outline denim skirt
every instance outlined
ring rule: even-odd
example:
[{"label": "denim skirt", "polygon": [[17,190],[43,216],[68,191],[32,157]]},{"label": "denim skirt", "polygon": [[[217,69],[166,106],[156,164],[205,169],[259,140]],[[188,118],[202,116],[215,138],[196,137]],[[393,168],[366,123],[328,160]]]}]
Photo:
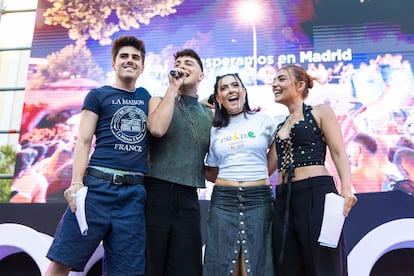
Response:
[{"label": "denim skirt", "polygon": [[207,232],[204,264],[203,271],[203,276],[233,275],[239,254],[243,254],[247,275],[252,276],[273,276],[274,272],[271,239],[272,241],[272,223],[273,201],[271,186],[243,187],[226,187],[214,185],[211,198],[207,220]]}]

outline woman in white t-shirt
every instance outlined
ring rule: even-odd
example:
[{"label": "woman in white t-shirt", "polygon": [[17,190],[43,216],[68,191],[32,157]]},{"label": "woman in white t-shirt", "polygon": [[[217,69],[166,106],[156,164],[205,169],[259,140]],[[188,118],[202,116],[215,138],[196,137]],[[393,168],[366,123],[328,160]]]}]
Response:
[{"label": "woman in white t-shirt", "polygon": [[263,112],[254,112],[249,107],[246,89],[237,73],[217,77],[214,88],[215,114],[213,122],[209,152],[206,161],[206,170],[207,180],[215,183],[212,194],[207,222],[207,235],[203,276],[228,275],[274,276],[271,240],[272,218],[273,203],[271,187],[269,183],[269,175],[275,171],[276,163],[274,143],[275,125],[271,117]]}]

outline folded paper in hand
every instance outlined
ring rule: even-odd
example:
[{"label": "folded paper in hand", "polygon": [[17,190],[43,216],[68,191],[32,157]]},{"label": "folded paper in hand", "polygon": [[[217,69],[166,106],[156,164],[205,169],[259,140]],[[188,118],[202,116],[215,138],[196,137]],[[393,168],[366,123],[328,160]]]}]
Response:
[{"label": "folded paper in hand", "polygon": [[88,232],[88,227],[86,219],[85,206],[85,201],[88,189],[89,188],[85,186],[76,191],[76,209],[75,213],[76,217],[80,230],[81,234],[84,236],[86,236]]},{"label": "folded paper in hand", "polygon": [[345,218],[343,214],[344,206],[344,198],[334,193],[329,193],[325,195],[325,201],[323,218],[320,235],[318,241],[321,245],[333,248],[337,247],[342,230],[344,223]]}]

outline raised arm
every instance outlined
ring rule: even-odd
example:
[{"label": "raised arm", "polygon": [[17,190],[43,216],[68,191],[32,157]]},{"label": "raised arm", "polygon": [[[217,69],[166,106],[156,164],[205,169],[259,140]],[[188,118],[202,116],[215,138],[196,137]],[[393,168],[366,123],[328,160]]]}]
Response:
[{"label": "raised arm", "polygon": [[176,96],[179,88],[183,82],[183,78],[175,78],[168,74],[169,81],[169,85],[163,98],[157,97],[152,97],[149,103],[149,113],[147,123],[147,127],[152,136],[158,137],[162,137],[167,131],[170,125],[173,116],[175,96]]}]

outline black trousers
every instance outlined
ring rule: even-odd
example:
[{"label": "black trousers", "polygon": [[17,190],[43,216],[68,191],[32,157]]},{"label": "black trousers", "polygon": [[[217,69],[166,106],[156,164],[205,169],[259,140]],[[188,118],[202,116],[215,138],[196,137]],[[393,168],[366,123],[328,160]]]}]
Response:
[{"label": "black trousers", "polygon": [[[325,194],[332,192],[337,193],[333,178],[329,176],[318,176],[277,186],[273,223],[273,245],[275,260],[275,265],[278,276],[326,276],[338,276],[347,275],[347,266],[344,242],[342,234],[337,248],[332,248],[321,246],[318,242],[323,216],[325,198]],[[290,203],[287,207],[288,199],[287,185],[291,185]],[[289,208],[288,217],[286,217],[286,208]]]},{"label": "black trousers", "polygon": [[147,235],[146,268],[146,276],[201,276],[202,272],[202,242],[200,221],[201,219],[199,202],[196,188],[177,184],[153,178],[146,178],[145,177],[145,184],[147,192],[146,215]]}]

